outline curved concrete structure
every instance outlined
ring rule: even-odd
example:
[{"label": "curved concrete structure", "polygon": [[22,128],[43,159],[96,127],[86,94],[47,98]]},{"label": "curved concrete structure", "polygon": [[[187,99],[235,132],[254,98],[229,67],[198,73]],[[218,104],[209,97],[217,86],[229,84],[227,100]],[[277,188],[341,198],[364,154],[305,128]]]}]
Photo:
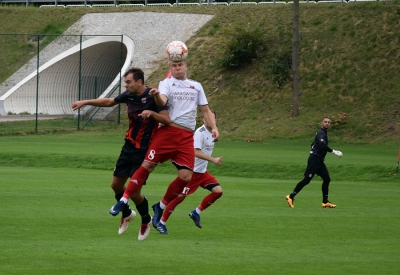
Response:
[{"label": "curved concrete structure", "polygon": [[[71,103],[79,98],[82,99],[88,99],[102,97],[106,97],[110,92],[120,81],[121,73],[123,73],[129,68],[133,58],[134,46],[132,39],[124,35],[119,36],[103,36],[93,38],[75,46],[61,54],[58,55],[39,67],[39,83],[37,86],[37,72],[35,71],[21,81],[2,96],[0,98],[0,115],[27,113],[35,114],[38,107],[38,114],[47,114],[51,115],[62,114],[74,114],[71,108]],[[79,89],[79,83],[81,83],[81,89]]]}]

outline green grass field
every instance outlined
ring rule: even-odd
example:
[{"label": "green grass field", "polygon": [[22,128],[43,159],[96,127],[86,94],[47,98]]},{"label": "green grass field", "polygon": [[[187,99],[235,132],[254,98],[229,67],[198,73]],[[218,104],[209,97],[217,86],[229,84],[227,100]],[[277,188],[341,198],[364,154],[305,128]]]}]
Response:
[{"label": "green grass field", "polygon": [[[221,183],[224,191],[222,198],[202,214],[203,229],[197,229],[188,216],[188,212],[198,205],[206,191],[201,190],[189,197],[175,211],[168,223],[169,235],[161,235],[152,228],[150,235],[144,242],[137,241],[139,219],[134,220],[125,235],[117,235],[119,219],[108,214],[108,210],[114,203],[113,194],[109,186],[113,166],[122,144],[122,137],[108,133],[79,132],[75,134],[1,137],[0,165],[0,206],[3,210],[0,215],[0,274],[258,274],[398,274],[400,270],[399,233],[400,226],[398,198],[400,180],[394,169],[397,159],[397,147],[389,144],[379,145],[330,144],[344,152],[342,160],[331,154],[327,155],[326,162],[331,172],[330,200],[339,206],[335,209],[321,209],[321,181],[317,177],[297,196],[294,210],[288,207],[284,198],[301,178],[306,162],[309,143],[300,140],[286,141],[273,140],[257,143],[247,143],[239,141],[222,141],[216,146],[215,155],[224,155],[224,165],[220,167],[209,166]],[[144,191],[151,204],[161,199],[168,183],[174,178],[174,169],[168,164],[163,164],[152,174]]]}]

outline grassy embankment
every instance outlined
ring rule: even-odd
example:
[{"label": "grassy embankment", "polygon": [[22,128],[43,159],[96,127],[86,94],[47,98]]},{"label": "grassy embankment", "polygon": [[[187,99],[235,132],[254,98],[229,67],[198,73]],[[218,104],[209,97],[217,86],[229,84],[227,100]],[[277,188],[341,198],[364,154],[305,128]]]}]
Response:
[{"label": "grassy embankment", "polygon": [[[229,139],[266,139],[270,138],[287,139],[308,138],[315,129],[321,116],[329,116],[336,122],[331,131],[332,140],[355,143],[366,143],[397,142],[400,135],[399,115],[400,105],[400,49],[399,45],[400,9],[398,1],[368,3],[301,5],[300,20],[301,48],[300,61],[301,89],[303,93],[300,98],[300,117],[291,117],[292,92],[290,82],[280,90],[267,73],[267,66],[262,59],[238,70],[225,70],[217,61],[224,49],[223,38],[227,28],[249,25],[253,27],[265,19],[265,29],[270,41],[265,54],[273,48],[282,47],[279,37],[283,29],[290,30],[294,8],[290,5],[227,7],[208,7],[150,8],[155,12],[178,12],[215,14],[214,18],[187,42],[190,49],[189,59],[190,77],[201,82],[207,93],[211,108],[219,112],[219,125],[222,136]],[[1,18],[0,33],[22,33],[61,32],[87,12],[149,11],[149,8],[122,9],[51,9],[0,7]],[[34,44],[21,38],[13,43],[3,43],[0,73],[0,81],[4,80],[36,53]],[[65,130],[63,121],[48,127],[46,122],[40,122],[40,132],[74,131],[74,127]],[[167,69],[164,61],[160,61],[160,68],[150,76],[148,84],[156,85]],[[1,124],[0,134],[10,135],[9,124]],[[18,133],[31,132],[24,125]]]}]

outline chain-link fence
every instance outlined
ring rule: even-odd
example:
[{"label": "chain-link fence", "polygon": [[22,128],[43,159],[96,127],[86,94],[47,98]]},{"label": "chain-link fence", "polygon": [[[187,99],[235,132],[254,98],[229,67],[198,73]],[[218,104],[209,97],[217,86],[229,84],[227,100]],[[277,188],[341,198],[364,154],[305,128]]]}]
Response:
[{"label": "chain-link fence", "polygon": [[[121,93],[121,75],[130,65],[132,60],[133,42],[127,37],[123,35],[59,35],[55,36],[35,34],[1,34],[0,38],[3,52],[0,57],[8,55],[16,55],[12,64],[4,64],[0,70],[0,121],[13,120],[17,116],[24,116],[35,120],[37,132],[39,119],[50,117],[64,117],[77,118],[77,128],[81,129],[93,118],[109,119],[120,122],[119,111],[113,117],[113,108],[102,108],[86,106],[77,111],[72,111],[71,104],[77,100],[92,99],[102,97],[114,97]],[[26,64],[27,56],[33,56]]]}]

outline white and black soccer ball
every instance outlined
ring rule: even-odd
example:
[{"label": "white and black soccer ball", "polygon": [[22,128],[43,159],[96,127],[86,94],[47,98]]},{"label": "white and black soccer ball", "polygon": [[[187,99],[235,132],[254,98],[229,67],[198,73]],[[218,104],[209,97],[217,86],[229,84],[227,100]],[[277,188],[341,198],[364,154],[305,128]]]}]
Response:
[{"label": "white and black soccer ball", "polygon": [[186,59],[188,53],[188,49],[186,45],[181,41],[174,41],[170,43],[169,43],[166,49],[166,51],[168,55],[169,60],[174,61],[180,61]]}]

